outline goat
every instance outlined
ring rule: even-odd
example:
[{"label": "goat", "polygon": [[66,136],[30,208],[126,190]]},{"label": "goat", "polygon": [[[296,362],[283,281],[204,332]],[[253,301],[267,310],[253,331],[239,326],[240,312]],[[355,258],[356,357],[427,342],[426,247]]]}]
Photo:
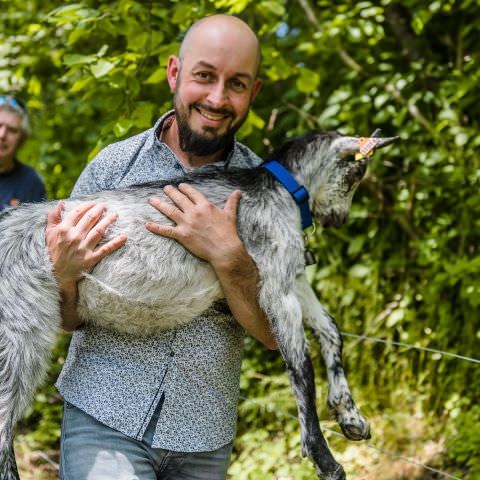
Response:
[{"label": "goat", "polygon": [[[344,469],[334,459],[321,432],[316,411],[314,374],[303,330],[303,322],[312,328],[321,345],[321,353],[326,364],[329,386],[328,401],[345,435],[354,440],[369,438],[369,424],[358,411],[350,393],[341,362],[342,340],[335,322],[318,301],[305,278],[304,242],[298,208],[289,192],[263,166],[251,169],[224,170],[212,167],[197,170],[173,181],[147,184],[125,189],[100,192],[64,201],[66,213],[86,200],[101,201],[118,214],[118,220],[107,232],[105,241],[122,232],[129,236],[126,245],[105,258],[80,281],[78,312],[83,321],[137,335],[147,335],[188,322],[222,298],[222,290],[210,265],[194,256],[175,241],[149,233],[143,225],[148,221],[171,222],[148,204],[148,197],[158,196],[168,201],[161,189],[167,184],[188,183],[201,191],[217,206],[223,206],[231,191],[238,188],[243,192],[238,213],[238,232],[260,273],[259,303],[268,318],[287,368],[298,408],[303,455],[310,457],[320,478],[327,480],[345,479]],[[2,480],[18,479],[13,450],[13,434],[15,426],[45,374],[51,347],[61,322],[60,297],[45,244],[46,218],[54,203],[46,202],[42,204],[27,204],[3,213],[0,218],[0,476]],[[336,132],[314,132],[290,141],[279,150],[276,160],[291,172],[310,192],[309,206],[319,224],[339,226],[345,221],[351,205],[352,197],[367,168],[368,158],[352,159],[360,149],[359,138],[343,136]],[[370,138],[374,149],[391,143],[395,138]]]}]

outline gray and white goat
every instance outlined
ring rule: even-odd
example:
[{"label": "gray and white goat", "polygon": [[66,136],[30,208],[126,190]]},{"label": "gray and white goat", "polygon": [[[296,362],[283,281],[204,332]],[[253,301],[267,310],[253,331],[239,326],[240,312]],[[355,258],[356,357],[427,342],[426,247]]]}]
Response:
[{"label": "gray and white goat", "polygon": [[[304,274],[304,241],[298,208],[288,191],[262,167],[226,171],[213,167],[193,172],[177,180],[94,194],[67,200],[64,207],[67,212],[87,200],[104,202],[108,211],[118,212],[118,220],[105,235],[107,240],[122,232],[129,236],[126,245],[105,258],[80,282],[78,311],[81,318],[104,327],[136,335],[151,335],[190,321],[223,297],[220,285],[210,265],[189,253],[177,242],[149,233],[143,225],[148,221],[169,223],[166,218],[148,204],[148,197],[157,196],[167,199],[161,189],[166,184],[189,183],[201,191],[217,206],[222,206],[234,188],[243,191],[238,213],[238,233],[257,266],[260,279],[259,303],[269,319],[281,353],[285,361],[297,402],[302,441],[302,453],[313,461],[320,479],[337,480],[345,478],[343,468],[334,459],[321,432],[316,410],[314,375],[302,324],[311,327],[320,344],[327,371],[329,386],[328,402],[346,437],[356,440],[369,438],[369,424],[360,414],[352,399],[341,362],[342,340],[335,322],[318,301]],[[61,322],[59,293],[45,245],[46,214],[54,207],[52,201],[41,204],[29,204],[4,212],[0,217],[0,479],[8,480],[18,479],[12,445],[14,428],[47,370],[50,350]],[[285,144],[276,157],[310,193],[310,205],[317,222],[325,226],[342,224],[347,216],[353,195],[366,170],[368,159],[354,160],[353,156],[359,151],[359,139],[331,132],[308,134]],[[375,138],[375,149],[394,140]]]}]

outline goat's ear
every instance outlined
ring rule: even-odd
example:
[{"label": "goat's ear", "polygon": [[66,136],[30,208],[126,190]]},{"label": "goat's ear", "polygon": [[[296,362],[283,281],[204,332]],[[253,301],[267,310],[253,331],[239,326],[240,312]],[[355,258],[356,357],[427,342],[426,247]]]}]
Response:
[{"label": "goat's ear", "polygon": [[358,156],[361,158],[365,158],[371,156],[377,148],[382,148],[390,144],[397,140],[400,137],[355,137],[341,136],[333,142],[332,147],[339,158],[344,158],[350,156]]},{"label": "goat's ear", "polygon": [[359,137],[340,136],[332,142],[331,148],[336,156],[340,159],[342,159],[352,155],[352,158],[355,154],[359,152]]}]

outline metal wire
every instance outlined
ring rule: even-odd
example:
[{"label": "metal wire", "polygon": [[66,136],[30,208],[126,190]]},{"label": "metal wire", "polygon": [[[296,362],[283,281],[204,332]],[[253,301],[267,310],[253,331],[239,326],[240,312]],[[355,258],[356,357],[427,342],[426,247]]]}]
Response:
[{"label": "metal wire", "polygon": [[[447,472],[443,471],[422,463],[409,457],[404,456],[399,454],[395,452],[392,452],[372,444],[369,442],[363,442],[362,444],[376,451],[393,459],[397,459],[423,468],[424,469],[438,474],[446,478],[449,478],[455,480],[464,480]],[[331,433],[336,436],[340,437],[345,440],[344,435],[328,427],[322,425],[322,429]],[[240,395],[240,399],[248,401],[262,406],[261,403],[254,399],[250,399],[244,396]],[[286,416],[297,421],[296,417],[287,412],[283,412]]]},{"label": "metal wire", "polygon": [[363,335],[359,335],[347,332],[340,332],[343,336],[356,338],[361,340],[365,340],[379,343],[383,343],[388,345],[392,345],[405,347],[417,350],[440,354],[440,355],[447,356],[459,359],[478,364],[480,364],[480,360],[470,357],[460,355],[453,353],[435,349],[426,347],[421,347],[406,343],[402,342],[398,342],[390,340],[374,337]]},{"label": "metal wire", "polygon": [[[450,478],[456,480],[464,480],[451,474],[422,463],[409,457],[404,456],[397,453],[391,452],[387,450],[372,444],[369,442],[364,442],[363,445],[375,450],[393,459],[398,459],[414,465],[422,467],[427,470],[437,473],[447,478]],[[330,428],[326,427],[321,428],[335,435],[344,439],[346,438],[340,433]],[[296,418],[288,414],[286,414],[294,418]]]}]

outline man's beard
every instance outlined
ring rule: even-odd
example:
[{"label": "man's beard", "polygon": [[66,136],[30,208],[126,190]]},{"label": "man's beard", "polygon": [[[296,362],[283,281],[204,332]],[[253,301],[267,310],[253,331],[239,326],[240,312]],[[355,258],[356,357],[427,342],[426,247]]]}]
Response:
[{"label": "man's beard", "polygon": [[[234,141],[234,137],[236,132],[243,123],[245,118],[242,119],[224,133],[220,135],[215,135],[214,130],[209,130],[216,136],[208,137],[201,133],[196,132],[191,129],[188,123],[187,117],[181,107],[179,109],[176,104],[175,112],[178,128],[180,147],[184,152],[198,156],[205,156],[213,154],[223,150],[227,151],[231,149]],[[216,113],[221,113],[217,111]]]}]

